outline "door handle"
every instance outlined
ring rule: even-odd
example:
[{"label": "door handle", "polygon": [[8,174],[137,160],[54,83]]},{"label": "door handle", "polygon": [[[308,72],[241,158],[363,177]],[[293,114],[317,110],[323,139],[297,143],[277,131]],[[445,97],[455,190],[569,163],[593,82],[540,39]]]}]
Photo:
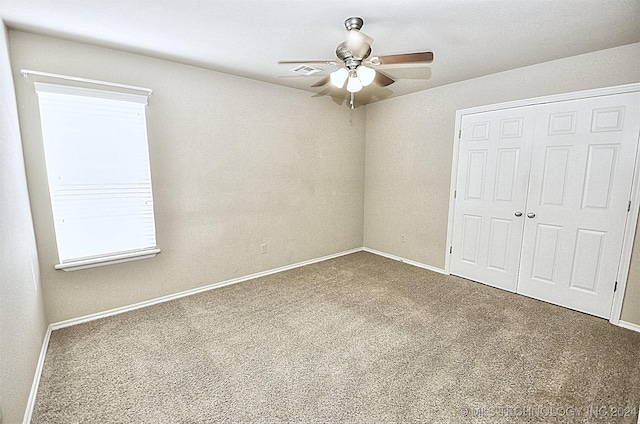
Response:
[{"label": "door handle", "polygon": [[527,217],[530,218],[534,218],[536,216],[535,213],[530,213],[532,212],[528,213],[527,212]]},{"label": "door handle", "polygon": [[517,217],[521,217],[523,214],[522,212],[518,211],[513,214]]}]

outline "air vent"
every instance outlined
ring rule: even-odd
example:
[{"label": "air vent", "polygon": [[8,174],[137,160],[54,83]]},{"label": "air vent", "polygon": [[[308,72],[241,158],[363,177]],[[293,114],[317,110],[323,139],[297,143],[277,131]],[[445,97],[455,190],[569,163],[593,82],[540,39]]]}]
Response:
[{"label": "air vent", "polygon": [[300,75],[307,76],[313,75],[322,71],[322,69],[316,68],[312,66],[306,65],[301,65],[297,66],[289,71],[296,73]]}]

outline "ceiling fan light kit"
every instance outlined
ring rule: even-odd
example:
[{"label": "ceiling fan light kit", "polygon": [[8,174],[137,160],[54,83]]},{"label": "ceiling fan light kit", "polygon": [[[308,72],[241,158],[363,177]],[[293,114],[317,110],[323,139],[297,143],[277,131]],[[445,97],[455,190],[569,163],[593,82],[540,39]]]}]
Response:
[{"label": "ceiling fan light kit", "polygon": [[358,77],[364,86],[368,86],[369,85],[375,80],[376,72],[375,70],[369,67],[362,65],[357,68],[356,72]]},{"label": "ceiling fan light kit", "polygon": [[331,83],[336,87],[341,89],[344,85],[348,77],[349,77],[349,73],[346,68],[341,68],[336,71],[331,73],[330,76]]},{"label": "ceiling fan light kit", "polygon": [[[370,57],[373,38],[359,31],[365,22],[359,17],[351,17],[345,20],[344,25],[348,33],[347,39],[336,47],[336,55],[345,65],[311,86],[320,87],[329,82],[334,86],[341,89],[346,85],[346,89],[351,95],[350,107],[354,109],[354,93],[358,92],[375,81],[379,85],[385,87],[392,84],[395,80],[381,71],[377,71],[371,67],[390,64],[419,63],[429,63],[433,61],[433,52],[421,52]],[[312,61],[282,61],[278,63],[315,63],[336,64],[331,60]]]},{"label": "ceiling fan light kit", "polygon": [[333,85],[338,88],[343,88],[346,80],[348,80],[346,89],[351,93],[359,92],[364,87],[369,85],[374,81],[376,74],[375,70],[360,64],[357,68],[347,71],[347,68],[342,68],[330,74],[330,79]]},{"label": "ceiling fan light kit", "polygon": [[357,76],[356,72],[355,71],[351,71],[348,81],[347,85],[347,89],[350,93],[354,93],[359,91],[363,88],[363,84]]}]

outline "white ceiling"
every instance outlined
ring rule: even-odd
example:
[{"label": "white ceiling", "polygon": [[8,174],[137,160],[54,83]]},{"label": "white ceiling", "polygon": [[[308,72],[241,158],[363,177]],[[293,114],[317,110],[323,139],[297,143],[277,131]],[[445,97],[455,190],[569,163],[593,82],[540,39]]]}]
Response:
[{"label": "white ceiling", "polygon": [[[289,71],[294,65],[278,65],[276,61],[287,59],[335,59],[335,47],[347,37],[342,21],[351,16],[361,16],[365,22],[362,31],[374,38],[373,56],[427,50],[434,51],[435,59],[430,66],[399,70],[383,68],[390,75],[403,78],[386,88],[375,87],[362,94],[363,99],[373,101],[506,70],[640,41],[640,0],[140,0],[1,0],[0,16],[10,28],[21,29],[178,61],[232,74],[324,94],[328,88],[309,88],[320,76],[301,77]],[[317,65],[328,73],[337,68],[329,65]]]}]

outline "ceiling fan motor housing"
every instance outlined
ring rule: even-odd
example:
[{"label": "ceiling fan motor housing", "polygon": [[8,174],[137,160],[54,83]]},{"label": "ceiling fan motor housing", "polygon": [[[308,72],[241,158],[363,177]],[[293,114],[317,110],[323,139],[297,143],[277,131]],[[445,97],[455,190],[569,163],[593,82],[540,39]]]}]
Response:
[{"label": "ceiling fan motor housing", "polygon": [[367,44],[365,45],[355,46],[346,41],[339,44],[336,49],[336,56],[346,64],[348,60],[356,61],[360,62],[368,57],[371,53],[371,46]]},{"label": "ceiling fan motor housing", "polygon": [[361,62],[371,54],[371,38],[359,32],[364,23],[363,19],[359,17],[350,17],[344,21],[345,27],[350,34],[347,40],[339,44],[336,49],[336,56],[345,63],[345,66],[350,69],[354,69],[361,64]]}]

